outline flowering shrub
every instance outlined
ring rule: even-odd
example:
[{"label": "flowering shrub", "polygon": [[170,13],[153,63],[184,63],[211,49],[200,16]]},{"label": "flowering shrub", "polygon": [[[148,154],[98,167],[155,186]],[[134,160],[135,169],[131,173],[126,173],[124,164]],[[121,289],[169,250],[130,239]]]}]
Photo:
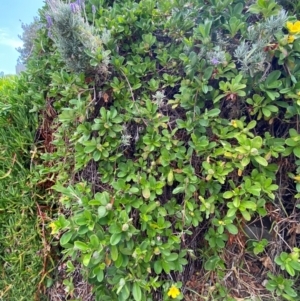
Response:
[{"label": "flowering shrub", "polygon": [[[83,16],[85,8],[84,1],[76,0],[78,1],[67,4],[59,0],[48,0],[48,5],[49,7],[45,14],[45,18],[47,23],[48,35],[55,43],[62,58],[66,65],[71,71],[80,72],[84,71],[87,72],[103,72],[109,61],[108,53],[103,51],[103,47],[102,42],[94,27],[90,26]],[[93,63],[93,68],[89,62],[93,58],[98,60]]]},{"label": "flowering shrub", "polygon": [[[91,284],[95,300],[164,300],[190,298],[229,300],[259,295],[263,289],[266,300],[286,299],[297,300],[298,292],[291,277],[299,274],[299,256],[288,252],[295,247],[297,230],[294,226],[299,218],[300,135],[298,130],[300,77],[298,22],[285,8],[274,1],[261,0],[245,5],[238,1],[152,1],[98,1],[68,3],[52,0],[45,11],[45,25],[51,36],[40,36],[48,47],[54,41],[58,52],[49,47],[52,63],[46,69],[43,89],[48,109],[43,116],[50,124],[47,139],[49,148],[36,162],[41,181],[52,183],[50,200],[59,208],[56,216],[49,225],[55,244],[59,244],[65,261],[65,272],[70,278],[65,280],[69,296],[80,298],[72,282],[79,264],[82,277]],[[33,77],[39,72],[33,62],[29,70]],[[286,232],[295,237],[287,241]],[[99,71],[106,74],[99,81]],[[267,277],[262,269],[271,271]],[[30,91],[40,91],[35,85]],[[272,247],[274,240],[279,247]],[[273,259],[277,266],[270,264]]]},{"label": "flowering shrub", "polygon": [[18,59],[18,63],[22,64],[26,64],[27,61],[32,54],[34,45],[34,41],[37,36],[37,32],[41,27],[41,25],[38,18],[35,18],[33,22],[29,24],[26,24],[22,23],[21,26],[23,30],[23,35],[18,37],[23,41],[23,46],[16,49],[20,54],[19,58]]}]

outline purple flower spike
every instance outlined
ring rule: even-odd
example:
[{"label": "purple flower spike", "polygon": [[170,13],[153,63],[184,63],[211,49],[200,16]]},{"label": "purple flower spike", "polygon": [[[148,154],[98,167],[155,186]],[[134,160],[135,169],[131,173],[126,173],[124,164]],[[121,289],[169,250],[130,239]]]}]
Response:
[{"label": "purple flower spike", "polygon": [[210,61],[212,65],[216,65],[215,66],[219,64],[221,62],[216,58],[212,58]]},{"label": "purple flower spike", "polygon": [[96,13],[96,9],[95,5],[92,5],[92,13],[95,14]]},{"label": "purple flower spike", "polygon": [[72,13],[76,13],[80,11],[80,7],[76,2],[72,2],[71,4],[70,2],[70,6]]},{"label": "purple flower spike", "polygon": [[47,24],[47,28],[48,28],[52,27],[53,23],[52,18],[48,15],[44,16],[46,17]]}]

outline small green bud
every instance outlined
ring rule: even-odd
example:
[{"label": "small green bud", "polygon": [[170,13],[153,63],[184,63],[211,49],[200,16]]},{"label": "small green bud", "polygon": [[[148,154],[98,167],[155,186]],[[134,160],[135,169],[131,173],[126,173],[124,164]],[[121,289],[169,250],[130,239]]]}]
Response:
[{"label": "small green bud", "polygon": [[124,232],[128,230],[129,228],[129,226],[126,222],[124,225],[123,223],[122,230],[123,232],[124,230]]},{"label": "small green bud", "polygon": [[167,183],[168,185],[172,185],[173,183],[174,177],[173,170],[171,169],[168,174],[167,179]]},{"label": "small green bud", "polygon": [[208,172],[209,175],[213,175],[215,173],[213,169],[209,169]]},{"label": "small green bud", "polygon": [[95,251],[93,254],[93,258],[97,259],[98,257],[99,259],[100,253],[97,251]]},{"label": "small green bud", "polygon": [[294,261],[298,261],[299,258],[299,254],[295,252],[292,252],[290,255],[291,259]]},{"label": "small green bud", "polygon": [[251,152],[251,155],[255,156],[259,154],[258,150],[256,148],[252,148],[250,152]]},{"label": "small green bud", "polygon": [[112,210],[113,205],[110,203],[109,202],[106,206],[106,210],[108,211]]},{"label": "small green bud", "polygon": [[159,248],[157,246],[154,250],[154,254],[156,255],[160,255],[160,253],[161,253]]}]

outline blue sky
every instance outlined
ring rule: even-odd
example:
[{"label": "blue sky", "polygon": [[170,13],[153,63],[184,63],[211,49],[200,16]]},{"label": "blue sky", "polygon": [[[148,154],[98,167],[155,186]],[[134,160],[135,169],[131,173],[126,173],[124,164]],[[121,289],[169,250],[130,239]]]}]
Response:
[{"label": "blue sky", "polygon": [[17,60],[19,54],[14,48],[22,46],[22,42],[17,36],[22,34],[21,21],[26,24],[32,23],[34,17],[38,15],[38,9],[43,7],[44,3],[44,0],[0,0],[1,5],[0,8],[0,72],[4,71],[4,74],[15,74],[15,68]]}]

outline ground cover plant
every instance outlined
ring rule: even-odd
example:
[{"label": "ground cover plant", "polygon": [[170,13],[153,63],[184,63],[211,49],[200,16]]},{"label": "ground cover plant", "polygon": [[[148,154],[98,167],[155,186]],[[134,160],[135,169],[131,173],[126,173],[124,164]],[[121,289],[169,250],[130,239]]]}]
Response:
[{"label": "ground cover plant", "polygon": [[[0,149],[1,153],[0,182],[0,264],[1,268],[0,277],[0,300],[34,300],[38,295],[39,287],[41,287],[42,271],[46,270],[41,252],[43,250],[42,233],[40,226],[40,219],[37,210],[34,185],[30,183],[31,176],[30,165],[30,150],[34,140],[35,129],[37,125],[37,115],[30,114],[31,102],[26,96],[28,92],[27,83],[28,77],[24,75],[18,77],[14,76],[8,76],[0,78]],[[39,199],[41,208],[43,202]]]},{"label": "ground cover plant", "polygon": [[26,95],[31,97],[31,112],[39,112],[40,120],[32,161],[34,167],[30,183],[46,195],[47,203],[52,207],[45,214],[48,224],[48,239],[43,249],[50,247],[52,263],[47,265],[50,272],[43,271],[43,280],[49,300],[263,300],[299,300],[299,253],[300,140],[299,127],[300,93],[299,76],[300,29],[299,9],[296,3],[268,1],[185,1],[181,0],[165,1],[142,0],[138,1],[68,1],[50,0],[41,12],[41,25],[27,69],[28,83]]}]

